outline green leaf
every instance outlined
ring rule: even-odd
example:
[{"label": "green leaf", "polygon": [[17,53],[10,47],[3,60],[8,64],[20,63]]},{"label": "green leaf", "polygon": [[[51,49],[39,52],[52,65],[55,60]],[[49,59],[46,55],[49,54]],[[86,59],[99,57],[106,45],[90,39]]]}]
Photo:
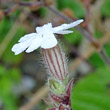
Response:
[{"label": "green leaf", "polygon": [[[106,66],[106,65],[102,58],[99,54],[100,53],[96,53],[96,52],[89,58],[89,62],[96,68],[103,67],[101,66]],[[104,47],[105,52],[110,59],[110,44],[108,43],[109,44],[105,44]]]},{"label": "green leaf", "polygon": [[20,28],[15,35],[12,41],[8,46],[6,50],[3,55],[3,61],[9,63],[13,63],[11,62],[18,63],[22,60],[22,58],[23,54],[22,54],[15,56],[13,52],[11,50],[13,45],[18,42],[19,38],[20,38],[25,34],[25,30],[24,30],[21,28]]},{"label": "green leaf", "polygon": [[73,110],[110,110],[110,70],[109,72],[108,68],[104,67],[102,68],[101,68],[92,73],[86,77],[83,78],[76,83],[76,85],[72,91],[71,100]]},{"label": "green leaf", "polygon": [[110,0],[105,0],[104,4],[102,5],[101,10],[102,15],[106,17],[110,17]]},{"label": "green leaf", "polygon": [[64,9],[65,8],[70,8],[73,12],[75,16],[79,18],[83,18],[85,15],[85,10],[83,6],[82,7],[81,3],[76,0],[57,0],[57,5],[60,10]]},{"label": "green leaf", "polygon": [[20,79],[20,71],[18,69],[14,68],[9,69],[8,67],[8,69],[4,67],[1,65],[0,66],[0,100],[3,102],[4,106],[4,110],[18,110],[16,109],[17,105],[16,103],[17,101],[16,96],[13,94],[12,89],[13,85],[14,85],[16,82],[17,84]]},{"label": "green leaf", "polygon": [[76,30],[75,29],[73,33],[64,35],[64,38],[71,44],[75,44],[75,45],[80,43],[82,40],[83,36]]},{"label": "green leaf", "polygon": [[89,61],[94,67],[98,68],[105,65],[105,64],[101,57],[98,53],[95,52],[89,59]]},{"label": "green leaf", "polygon": [[16,98],[11,94],[6,94],[3,99],[3,101],[2,99],[4,106],[5,104],[4,109],[5,110],[17,110],[16,102]]},{"label": "green leaf", "polygon": [[4,69],[0,63],[0,77],[4,75],[4,73],[6,73],[5,67]]},{"label": "green leaf", "polygon": [[104,46],[106,52],[109,58],[110,58],[110,43],[106,43]]},{"label": "green leaf", "polygon": [[95,29],[95,31],[94,35],[97,39],[103,37],[103,34],[105,33],[103,33],[97,29]]},{"label": "green leaf", "polygon": [[10,80],[13,82],[19,82],[20,80],[20,70],[16,68],[12,68],[10,71],[10,75],[9,73],[10,77]]},{"label": "green leaf", "polygon": [[13,23],[11,20],[5,17],[4,20],[3,18],[1,22],[0,20],[0,43],[4,38],[6,34],[7,34]]},{"label": "green leaf", "polygon": [[41,7],[41,9],[40,7],[38,11],[40,12],[40,17],[45,17],[47,13],[47,9],[43,7]]}]

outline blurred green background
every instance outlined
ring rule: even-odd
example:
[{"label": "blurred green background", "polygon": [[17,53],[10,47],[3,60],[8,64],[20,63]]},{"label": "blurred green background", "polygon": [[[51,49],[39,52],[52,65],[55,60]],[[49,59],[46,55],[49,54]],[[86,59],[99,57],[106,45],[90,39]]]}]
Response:
[{"label": "blurred green background", "polygon": [[[15,56],[11,49],[14,44],[18,42],[19,38],[28,33],[35,32],[35,27],[42,25],[45,23],[51,22],[55,25],[59,25],[66,22],[46,7],[42,6],[37,7],[36,5],[34,6],[16,5],[20,2],[26,3],[31,2],[39,2],[39,0],[0,0],[0,110],[19,110],[19,108],[29,101],[35,92],[39,90],[46,82],[48,76],[46,73],[46,69],[42,63],[41,59],[40,49],[28,54],[24,52],[19,55]],[[75,78],[75,82],[73,87],[71,99],[72,105],[73,110],[110,110],[110,67],[107,66],[97,51],[93,51],[87,58],[86,61],[82,61],[73,71],[71,71],[70,75]],[[88,26],[91,32],[94,36],[100,43],[100,39],[106,39],[105,37],[109,35],[110,25],[110,0],[54,0],[52,3],[59,11],[74,19],[85,19],[85,21],[88,16]],[[67,65],[70,65],[75,62],[76,59],[79,58],[76,54],[70,47],[74,47],[82,55],[86,54],[87,52],[92,46],[89,41],[85,39],[85,38],[79,31],[74,29],[74,34],[64,35],[63,40],[57,37],[62,45],[69,60]],[[47,107],[41,99],[31,110],[46,110]],[[110,59],[110,35],[108,40],[102,45],[109,59]],[[90,1],[89,8],[89,15],[84,1]],[[85,23],[82,27],[84,28]]]}]

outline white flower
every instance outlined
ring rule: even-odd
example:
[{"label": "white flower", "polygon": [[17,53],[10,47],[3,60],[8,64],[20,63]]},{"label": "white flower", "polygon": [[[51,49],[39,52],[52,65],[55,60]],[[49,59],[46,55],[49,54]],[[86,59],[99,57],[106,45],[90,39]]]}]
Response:
[{"label": "white flower", "polygon": [[76,26],[82,22],[84,21],[81,19],[69,24],[63,24],[60,26],[54,27],[53,28],[51,23],[50,23],[43,25],[45,26],[37,27],[36,30],[38,32],[34,33],[28,34],[24,36],[18,41],[19,43],[14,45],[12,48],[12,51],[15,52],[15,56],[16,55],[26,50],[27,53],[31,52],[40,47],[46,49],[52,48],[56,46],[57,45],[57,41],[54,34],[68,34],[74,32],[66,29],[68,29]]}]

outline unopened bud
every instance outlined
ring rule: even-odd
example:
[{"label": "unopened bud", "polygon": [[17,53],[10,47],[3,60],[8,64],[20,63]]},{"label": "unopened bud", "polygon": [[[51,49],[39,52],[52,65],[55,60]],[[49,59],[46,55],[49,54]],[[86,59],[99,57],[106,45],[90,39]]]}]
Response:
[{"label": "unopened bud", "polygon": [[50,79],[48,80],[49,88],[51,91],[53,93],[57,95],[64,94],[65,90],[65,87],[63,83],[59,81],[52,79]]}]

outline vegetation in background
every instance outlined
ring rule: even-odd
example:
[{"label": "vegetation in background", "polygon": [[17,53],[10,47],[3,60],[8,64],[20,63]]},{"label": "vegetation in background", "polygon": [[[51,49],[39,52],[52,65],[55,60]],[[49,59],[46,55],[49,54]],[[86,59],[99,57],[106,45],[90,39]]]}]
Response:
[{"label": "vegetation in background", "polygon": [[[40,81],[40,83],[36,83],[36,87],[44,80],[46,80],[46,76],[45,78],[43,71],[41,75],[39,72],[39,67],[37,67],[38,63],[33,64],[35,67],[35,71],[28,63],[32,64],[32,59],[39,60],[39,58],[37,58],[37,52],[30,54],[32,55],[25,54],[21,54],[17,56],[15,56],[13,52],[11,50],[12,47],[18,40],[21,37],[29,31],[31,31],[30,28],[31,26],[31,29],[40,24],[34,24],[34,20],[36,20],[36,22],[41,23],[40,25],[45,22],[45,17],[49,18],[48,17],[48,9],[44,7],[38,9],[31,12],[30,12],[26,20],[25,20],[23,24],[25,26],[21,26],[17,31],[12,40],[7,47],[5,51],[0,59],[0,101],[3,108],[0,108],[2,110],[18,110],[18,109],[21,105],[19,104],[23,103],[23,104],[28,101],[32,94],[36,92],[36,88],[34,88],[30,90],[25,93],[21,93],[18,97],[18,95],[13,93],[13,87],[17,85],[15,84],[20,84],[23,75],[26,76],[32,77],[32,78],[35,82]],[[105,62],[102,59],[98,52],[95,51],[91,56],[87,59],[91,65],[94,69],[93,72],[88,72],[88,74],[82,78],[79,78],[72,90],[71,100],[72,104],[73,110],[109,110],[110,108],[110,72],[106,66]],[[57,8],[61,11],[66,8],[68,8],[72,11],[75,18],[85,18],[86,14],[86,10],[83,3],[79,0],[56,0],[56,2]],[[13,13],[12,13],[7,16],[3,17],[0,21],[0,44],[1,44],[12,27],[15,21],[23,10],[23,5],[22,8],[18,9]],[[67,35],[63,36],[66,41],[72,46],[79,48],[80,48],[81,44],[83,43],[84,37],[81,33],[74,29],[74,33]],[[100,13],[103,24],[110,16],[110,0],[105,0],[100,9]],[[94,36],[98,39],[103,38],[103,37],[105,33],[103,32],[99,29],[95,29]],[[106,42],[103,46],[108,57],[110,58],[110,41]],[[35,109],[38,110],[36,109],[44,110],[45,106],[43,102],[40,104],[36,105]],[[24,70],[32,70],[32,73],[30,74]],[[10,8],[12,5],[5,7],[6,8]],[[64,44],[66,48],[70,51],[66,45]],[[77,76],[80,74],[76,71]],[[26,2],[31,0],[23,0],[26,1]],[[94,2],[95,3],[90,5],[92,6],[96,3]],[[23,70],[19,67],[22,66]],[[33,15],[31,17],[30,13]],[[104,22],[102,18],[104,18]],[[71,57],[69,60],[71,61]],[[25,11],[24,14],[26,14]],[[91,0],[94,1],[96,0]],[[0,15],[1,17],[1,12]],[[85,45],[87,44],[82,44]]]}]

